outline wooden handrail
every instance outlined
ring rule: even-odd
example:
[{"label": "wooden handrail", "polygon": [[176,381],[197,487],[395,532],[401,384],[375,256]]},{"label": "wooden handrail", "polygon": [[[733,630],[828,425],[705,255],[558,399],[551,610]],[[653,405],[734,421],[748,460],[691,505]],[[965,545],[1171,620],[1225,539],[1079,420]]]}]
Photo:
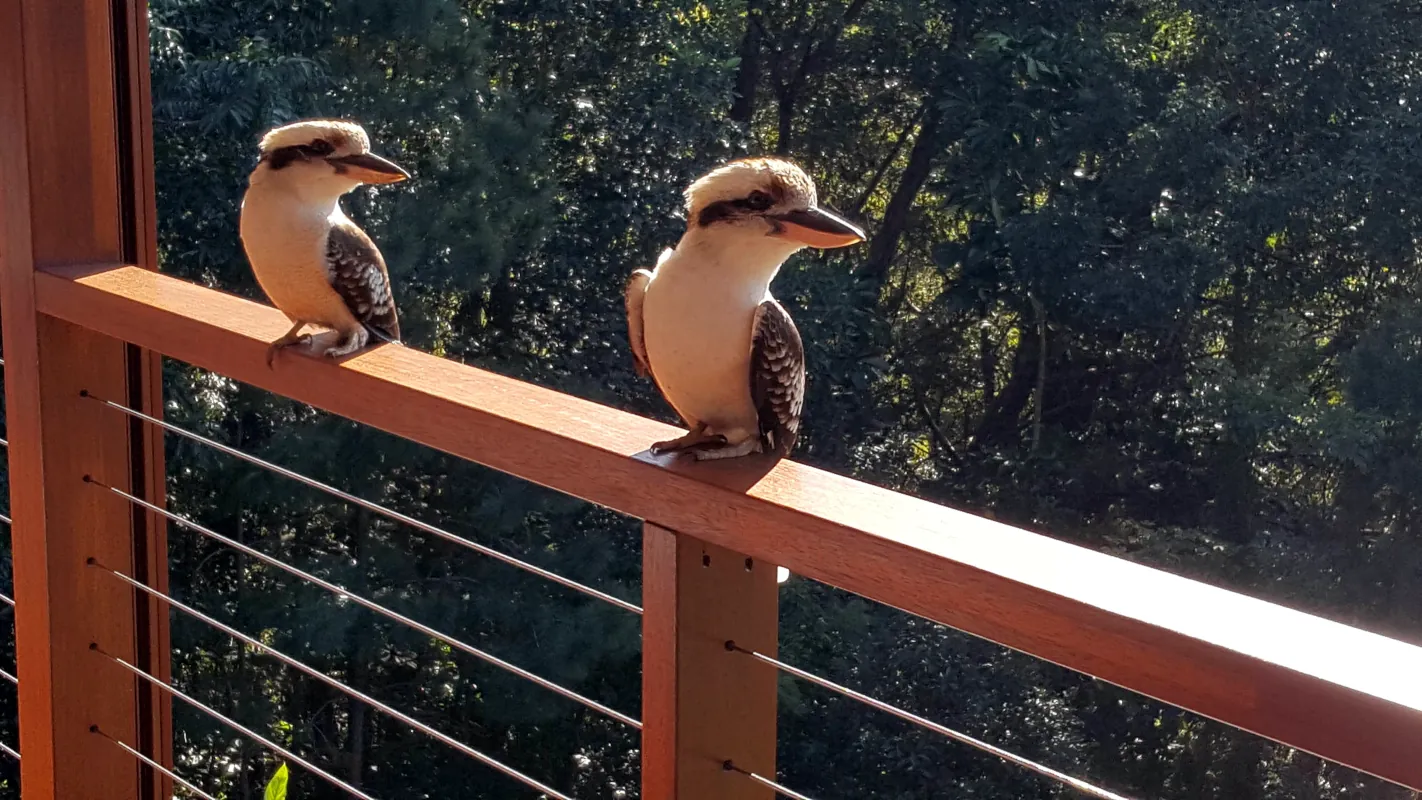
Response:
[{"label": "wooden handrail", "polygon": [[695,465],[645,454],[646,445],[673,432],[667,425],[399,346],[380,347],[338,364],[285,356],[272,371],[262,361],[267,342],[284,333],[288,323],[274,309],[127,265],[56,268],[36,275],[37,304],[42,312],[642,519],[773,564],[1418,790],[1422,788],[1422,648],[788,461],[770,466],[763,458]]}]

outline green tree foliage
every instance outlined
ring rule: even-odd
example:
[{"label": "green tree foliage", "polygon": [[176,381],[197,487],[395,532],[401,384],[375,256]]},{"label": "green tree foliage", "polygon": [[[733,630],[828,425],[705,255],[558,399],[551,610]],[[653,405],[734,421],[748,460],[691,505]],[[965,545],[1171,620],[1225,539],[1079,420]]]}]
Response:
[{"label": "green tree foliage", "polygon": [[[303,115],[355,116],[417,180],[346,199],[387,253],[412,345],[639,413],[669,417],[651,386],[632,377],[619,296],[628,270],[649,264],[683,229],[680,190],[718,160],[781,151],[810,168],[826,201],[870,228],[868,246],[794,258],[775,285],[805,335],[812,370],[801,458],[827,468],[1404,638],[1422,636],[1422,450],[1422,294],[1415,231],[1422,227],[1422,64],[1414,42],[1422,18],[1413,2],[1154,0],[637,0],[252,0],[150,0],[162,266],[168,272],[255,297],[236,233],[237,205],[261,130]],[[783,591],[782,648],[788,659],[1045,762],[1143,797],[1296,800],[1408,797],[1397,788],[798,578]],[[633,715],[639,709],[638,620],[182,440],[170,442],[172,508]],[[207,541],[172,532],[173,582],[184,599],[546,781],[586,798],[636,796],[637,738],[620,726]],[[169,417],[188,427],[632,600],[640,591],[637,524],[176,363],[168,372]],[[187,689],[380,797],[522,797],[506,779],[198,624],[175,619],[175,674]],[[801,684],[782,684],[781,775],[794,787],[823,798],[1061,797],[1059,787]],[[176,752],[183,773],[227,798],[256,798],[276,762],[196,715],[180,711]],[[292,797],[337,797],[335,791],[295,769]]]}]

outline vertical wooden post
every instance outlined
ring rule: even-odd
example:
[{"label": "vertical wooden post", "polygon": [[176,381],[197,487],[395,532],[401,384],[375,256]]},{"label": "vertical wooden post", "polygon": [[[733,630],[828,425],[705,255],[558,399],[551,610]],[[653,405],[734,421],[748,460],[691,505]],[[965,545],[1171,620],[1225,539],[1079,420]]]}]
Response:
[{"label": "vertical wooden post", "polygon": [[161,361],[153,354],[36,312],[33,270],[61,263],[130,263],[156,267],[145,4],[140,0],[5,0],[0,5],[0,320],[4,329],[20,706],[21,782],[25,800],[96,798],[155,800],[172,796],[165,780],[89,730],[94,725],[162,762],[171,762],[169,701],[88,649],[91,641],[164,679],[168,678],[167,610],[85,565],[91,557],[166,591],[166,531],[157,520],[81,480],[87,474],[161,504],[164,472],[160,438],[79,395],[81,388],[156,414],[161,408]]},{"label": "vertical wooden post", "polygon": [[725,647],[727,640],[774,657],[778,639],[778,590],[775,567],[649,523],[644,526],[643,621],[643,800],[773,800],[773,792],[723,768],[728,759],[745,770],[771,778],[775,776],[777,678],[775,672]]}]

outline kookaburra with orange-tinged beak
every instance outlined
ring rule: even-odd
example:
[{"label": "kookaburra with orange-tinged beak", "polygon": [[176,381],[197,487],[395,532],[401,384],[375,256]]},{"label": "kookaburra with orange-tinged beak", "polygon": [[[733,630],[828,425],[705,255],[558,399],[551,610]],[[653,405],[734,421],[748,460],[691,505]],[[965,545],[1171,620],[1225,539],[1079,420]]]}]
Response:
[{"label": "kookaburra with orange-tinged beak", "polygon": [[400,340],[398,318],[385,261],[370,237],[341,211],[340,198],[362,184],[389,184],[409,179],[409,173],[394,163],[370,152],[370,140],[362,127],[350,121],[317,119],[300,121],[271,130],[260,141],[260,159],[252,174],[241,206],[240,235],[256,279],[271,302],[293,322],[292,329],[270,345],[266,356],[269,368],[280,349],[311,339],[300,331],[309,324],[336,330],[340,338],[322,354],[335,359],[365,347],[371,336],[394,343]]},{"label": "kookaburra with orange-tinged beak", "polygon": [[801,337],[786,310],[770,295],[769,286],[785,259],[804,247],[834,248],[864,241],[863,230],[818,206],[815,183],[796,164],[773,158],[751,158],[730,163],[696,180],[685,193],[689,227],[674,249],[663,252],[655,269],[634,271],[625,291],[629,336],[638,373],[651,376],[662,394],[690,429],[686,436],[652,445],[652,452],[690,451],[699,460],[730,458],[761,452],[788,453],[798,435],[805,390],[805,360]]}]

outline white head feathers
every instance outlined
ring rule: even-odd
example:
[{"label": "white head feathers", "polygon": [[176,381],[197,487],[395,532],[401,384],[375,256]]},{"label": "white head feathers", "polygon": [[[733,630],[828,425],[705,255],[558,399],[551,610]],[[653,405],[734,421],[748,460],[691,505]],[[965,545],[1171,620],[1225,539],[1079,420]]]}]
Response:
[{"label": "white head feathers", "polygon": [[775,158],[748,158],[731,162],[703,176],[690,185],[684,195],[689,219],[695,220],[702,210],[715,203],[744,199],[757,190],[768,194],[777,208],[811,208],[817,205],[816,187],[811,178],[799,167],[792,162]]},{"label": "white head feathers", "polygon": [[262,138],[259,145],[260,151],[264,154],[286,147],[308,145],[319,139],[330,143],[336,155],[349,155],[370,152],[370,141],[368,135],[360,125],[351,121],[335,119],[308,119],[275,128],[267,132]]}]

